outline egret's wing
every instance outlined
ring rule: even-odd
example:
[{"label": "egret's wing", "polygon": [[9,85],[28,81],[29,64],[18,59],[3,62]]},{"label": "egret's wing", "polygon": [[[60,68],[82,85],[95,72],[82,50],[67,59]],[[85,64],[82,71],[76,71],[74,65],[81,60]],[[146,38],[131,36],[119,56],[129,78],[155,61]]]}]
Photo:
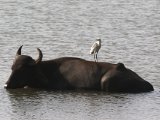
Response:
[{"label": "egret's wing", "polygon": [[92,45],[91,49],[92,47],[93,49],[98,47],[98,43],[96,42]]},{"label": "egret's wing", "polygon": [[94,52],[98,46],[97,42],[95,42],[92,46],[90,50],[90,54],[93,54]]}]

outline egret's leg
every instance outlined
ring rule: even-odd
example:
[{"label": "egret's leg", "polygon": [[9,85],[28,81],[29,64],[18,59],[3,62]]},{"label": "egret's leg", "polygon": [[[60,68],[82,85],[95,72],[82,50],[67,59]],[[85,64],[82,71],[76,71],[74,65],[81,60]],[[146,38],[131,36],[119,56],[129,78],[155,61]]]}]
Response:
[{"label": "egret's leg", "polygon": [[96,59],[96,63],[97,61],[97,52],[95,55]]},{"label": "egret's leg", "polygon": [[95,53],[94,51],[94,59],[96,63]]},{"label": "egret's leg", "polygon": [[97,63],[98,61],[98,52],[97,54]]},{"label": "egret's leg", "polygon": [[98,59],[97,54],[99,53],[96,53],[96,62],[98,62]]}]

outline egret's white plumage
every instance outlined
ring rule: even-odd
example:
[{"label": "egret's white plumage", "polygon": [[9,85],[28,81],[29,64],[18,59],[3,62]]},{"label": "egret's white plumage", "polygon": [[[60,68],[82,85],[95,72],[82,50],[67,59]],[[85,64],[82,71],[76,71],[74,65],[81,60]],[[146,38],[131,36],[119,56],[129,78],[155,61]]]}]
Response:
[{"label": "egret's white plumage", "polygon": [[94,54],[94,58],[97,63],[98,61],[97,56],[98,52],[101,47],[101,39],[97,39],[96,42],[94,42],[90,50],[90,54]]}]

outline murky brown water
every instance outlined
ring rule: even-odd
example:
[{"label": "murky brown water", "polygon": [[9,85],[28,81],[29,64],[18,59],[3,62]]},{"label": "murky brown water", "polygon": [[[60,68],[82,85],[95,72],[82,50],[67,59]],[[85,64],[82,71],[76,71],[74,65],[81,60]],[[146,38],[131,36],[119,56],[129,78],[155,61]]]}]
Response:
[{"label": "murky brown water", "polygon": [[[151,0],[153,1],[143,0],[142,1],[136,0],[129,1],[129,0],[76,0],[24,0],[0,0],[0,118],[6,120],[32,120],[90,120],[156,120],[160,119],[160,73],[160,4],[159,0]],[[110,94],[102,92],[92,91],[40,91],[33,89],[20,89],[7,91],[3,87],[9,76],[11,71],[10,68],[11,65],[18,47],[23,44],[24,46],[22,52],[35,58],[38,56],[36,49],[38,46],[44,54],[44,60],[67,56],[75,56],[90,60],[93,60],[93,56],[89,55],[90,47],[97,37],[102,39],[102,47],[98,55],[99,61],[105,61],[114,63],[123,62],[128,67],[135,71],[145,79],[154,85],[155,91],[150,93],[132,94]]]}]

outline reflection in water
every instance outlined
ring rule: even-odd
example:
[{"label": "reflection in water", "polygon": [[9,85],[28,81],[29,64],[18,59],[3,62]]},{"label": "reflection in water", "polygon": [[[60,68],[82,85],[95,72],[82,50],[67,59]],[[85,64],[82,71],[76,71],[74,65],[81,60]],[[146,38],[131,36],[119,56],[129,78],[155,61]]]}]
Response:
[{"label": "reflection in water", "polygon": [[14,119],[35,119],[35,115],[37,110],[39,110],[42,104],[41,103],[41,99],[37,92],[38,91],[35,91],[30,89],[26,90],[28,89],[19,89],[17,90],[7,90],[9,99],[10,101],[11,106],[12,114],[11,118]]},{"label": "reflection in water", "polygon": [[[142,112],[144,116],[142,118],[146,118],[147,119],[153,117],[149,115],[147,111],[153,109],[153,107],[152,106],[148,106],[145,104],[152,104],[147,102],[152,102],[154,101],[150,98],[151,93],[137,94],[111,94],[103,92],[89,91],[40,91],[32,89],[26,90],[20,89],[18,90],[13,90],[7,91],[8,95],[11,105],[12,114],[11,118],[14,119],[35,119],[39,118],[42,119],[46,119],[46,118],[59,120],[60,119],[64,119],[65,117],[65,120],[76,119],[109,119],[111,118],[116,119],[120,118],[127,119],[130,114],[135,115],[140,117],[137,118],[141,118],[141,117]],[[141,105],[138,104],[141,103]],[[132,112],[135,111],[137,112]]]}]

